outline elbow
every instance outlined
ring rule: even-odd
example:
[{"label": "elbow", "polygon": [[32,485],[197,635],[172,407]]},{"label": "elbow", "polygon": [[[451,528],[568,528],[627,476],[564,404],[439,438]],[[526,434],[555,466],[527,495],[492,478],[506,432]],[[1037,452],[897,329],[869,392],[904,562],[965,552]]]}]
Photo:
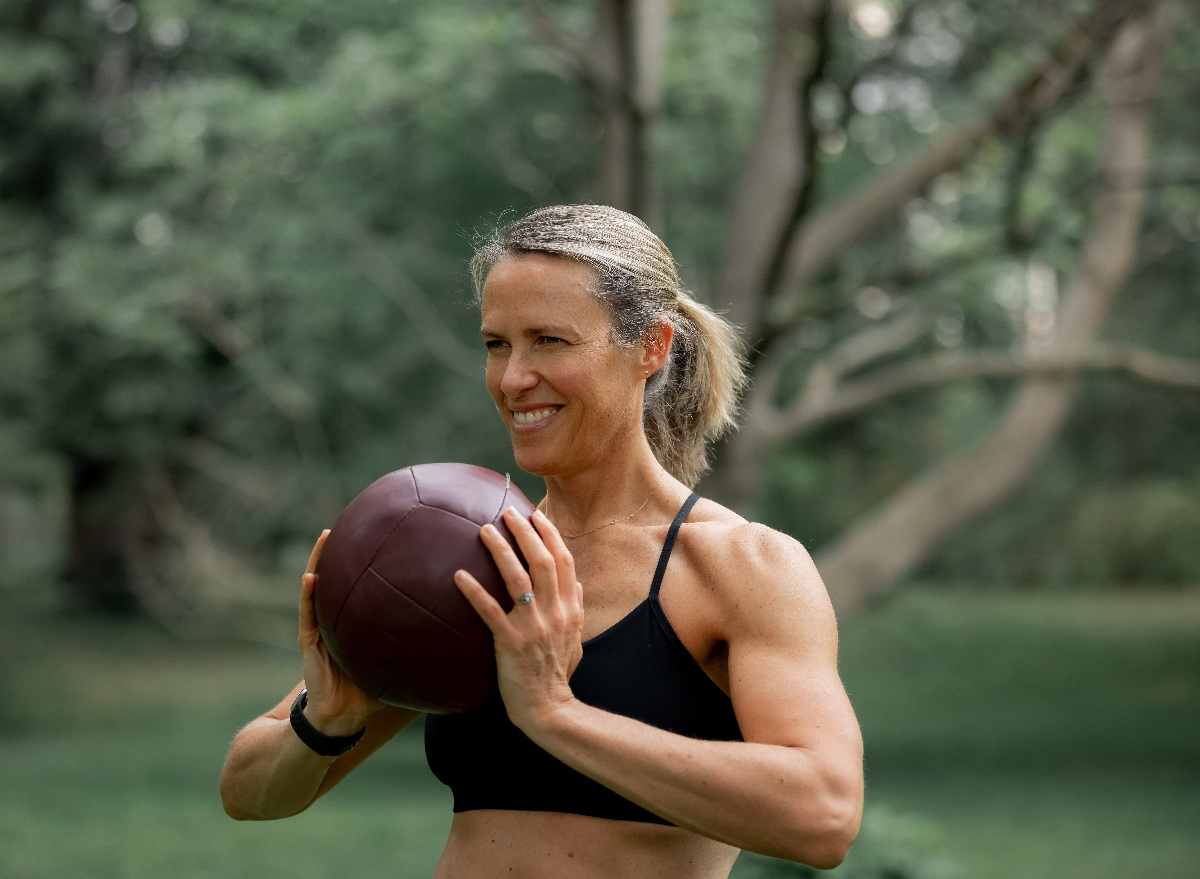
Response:
[{"label": "elbow", "polygon": [[256,802],[254,796],[247,796],[247,791],[231,773],[223,772],[219,784],[219,789],[222,807],[226,815],[237,821],[261,821],[286,816],[267,813],[261,801]]},{"label": "elbow", "polygon": [[817,814],[806,808],[804,814],[795,816],[790,835],[791,843],[788,847],[786,858],[820,870],[829,870],[837,867],[845,860],[852,844],[858,835],[862,812],[862,798],[848,796],[828,799]]},{"label": "elbow", "polygon": [[238,821],[255,820],[256,816],[237,799],[232,785],[223,772],[219,785],[222,807],[227,816]]},{"label": "elbow", "polygon": [[249,813],[241,809],[234,803],[223,798],[222,805],[225,812],[229,817],[237,821],[243,821],[254,820],[254,817]]},{"label": "elbow", "polygon": [[237,821],[268,821],[289,817],[305,810],[302,809],[290,812],[281,812],[277,814],[268,813],[247,808],[236,800],[222,793],[222,806],[225,813],[231,818]]},{"label": "elbow", "polygon": [[850,848],[857,834],[856,831],[852,833],[842,832],[831,834],[816,842],[801,862],[818,870],[831,870],[841,865],[846,858]]},{"label": "elbow", "polygon": [[247,798],[245,790],[240,791],[236,785],[227,782],[226,777],[221,777],[220,792],[222,807],[226,815],[237,821],[268,821],[291,817],[304,811],[311,805],[311,801],[305,803],[299,808],[288,809],[269,806],[262,799]]}]

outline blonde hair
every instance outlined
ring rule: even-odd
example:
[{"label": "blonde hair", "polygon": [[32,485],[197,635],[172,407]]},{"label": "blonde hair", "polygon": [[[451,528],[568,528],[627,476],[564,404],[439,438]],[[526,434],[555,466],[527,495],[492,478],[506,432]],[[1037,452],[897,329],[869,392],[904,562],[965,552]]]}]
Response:
[{"label": "blonde hair", "polygon": [[637,217],[614,208],[595,205],[571,205],[542,208],[496,231],[478,247],[470,265],[478,299],[490,269],[503,260],[531,253],[543,253],[585,262],[595,270],[599,284],[595,294],[611,315],[614,342],[628,348],[644,340],[655,324],[670,323],[675,333],[666,364],[647,380],[643,410],[643,427],[656,458],[675,478],[692,488],[710,468],[706,444],[736,426],[737,400],[747,381],[742,342],[731,324],[683,291],[672,255],[663,242]]}]

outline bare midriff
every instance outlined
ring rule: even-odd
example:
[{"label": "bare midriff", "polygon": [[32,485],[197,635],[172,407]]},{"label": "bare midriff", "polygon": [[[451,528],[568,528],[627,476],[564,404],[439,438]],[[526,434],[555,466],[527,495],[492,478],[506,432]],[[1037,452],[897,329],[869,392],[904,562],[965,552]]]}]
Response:
[{"label": "bare midriff", "polygon": [[674,826],[614,820],[551,812],[480,810],[455,814],[447,845],[434,874],[434,879],[495,879],[518,876],[530,879],[726,879],[739,850]]}]

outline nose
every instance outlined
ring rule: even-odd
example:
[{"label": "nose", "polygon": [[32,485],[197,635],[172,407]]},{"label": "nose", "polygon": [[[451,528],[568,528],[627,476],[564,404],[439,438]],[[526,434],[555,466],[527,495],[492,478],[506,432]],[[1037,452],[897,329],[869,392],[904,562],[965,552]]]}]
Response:
[{"label": "nose", "polygon": [[515,399],[538,384],[540,378],[526,357],[519,351],[513,350],[504,364],[500,385],[501,390],[506,398]]}]

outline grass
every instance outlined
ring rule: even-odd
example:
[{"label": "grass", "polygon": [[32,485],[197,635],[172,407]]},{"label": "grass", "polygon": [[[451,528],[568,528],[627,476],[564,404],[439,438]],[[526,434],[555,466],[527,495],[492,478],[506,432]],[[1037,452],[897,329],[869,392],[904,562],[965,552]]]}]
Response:
[{"label": "grass", "polygon": [[[1191,876],[1200,854],[1200,592],[1048,595],[912,592],[845,628],[841,668],[867,740],[868,809],[863,834],[837,877],[904,876],[1046,879]],[[278,699],[298,677],[298,659],[289,651],[221,643],[178,643],[146,623],[66,619],[8,598],[0,609],[7,624],[0,653],[0,875],[8,879],[195,877],[303,879],[336,875],[419,877],[430,875],[450,824],[450,795],[426,770],[419,728],[407,731],[308,813],[282,822],[239,824],[223,816],[215,781],[234,730]],[[743,856],[734,871],[739,879],[799,872],[765,859]]]},{"label": "grass", "polygon": [[843,674],[860,718],[867,747],[868,802],[920,820],[936,830],[940,852],[961,866],[962,876],[1002,879],[1193,876],[1200,853],[1200,657],[1200,592],[1025,595],[913,594],[855,625],[843,637]]}]

